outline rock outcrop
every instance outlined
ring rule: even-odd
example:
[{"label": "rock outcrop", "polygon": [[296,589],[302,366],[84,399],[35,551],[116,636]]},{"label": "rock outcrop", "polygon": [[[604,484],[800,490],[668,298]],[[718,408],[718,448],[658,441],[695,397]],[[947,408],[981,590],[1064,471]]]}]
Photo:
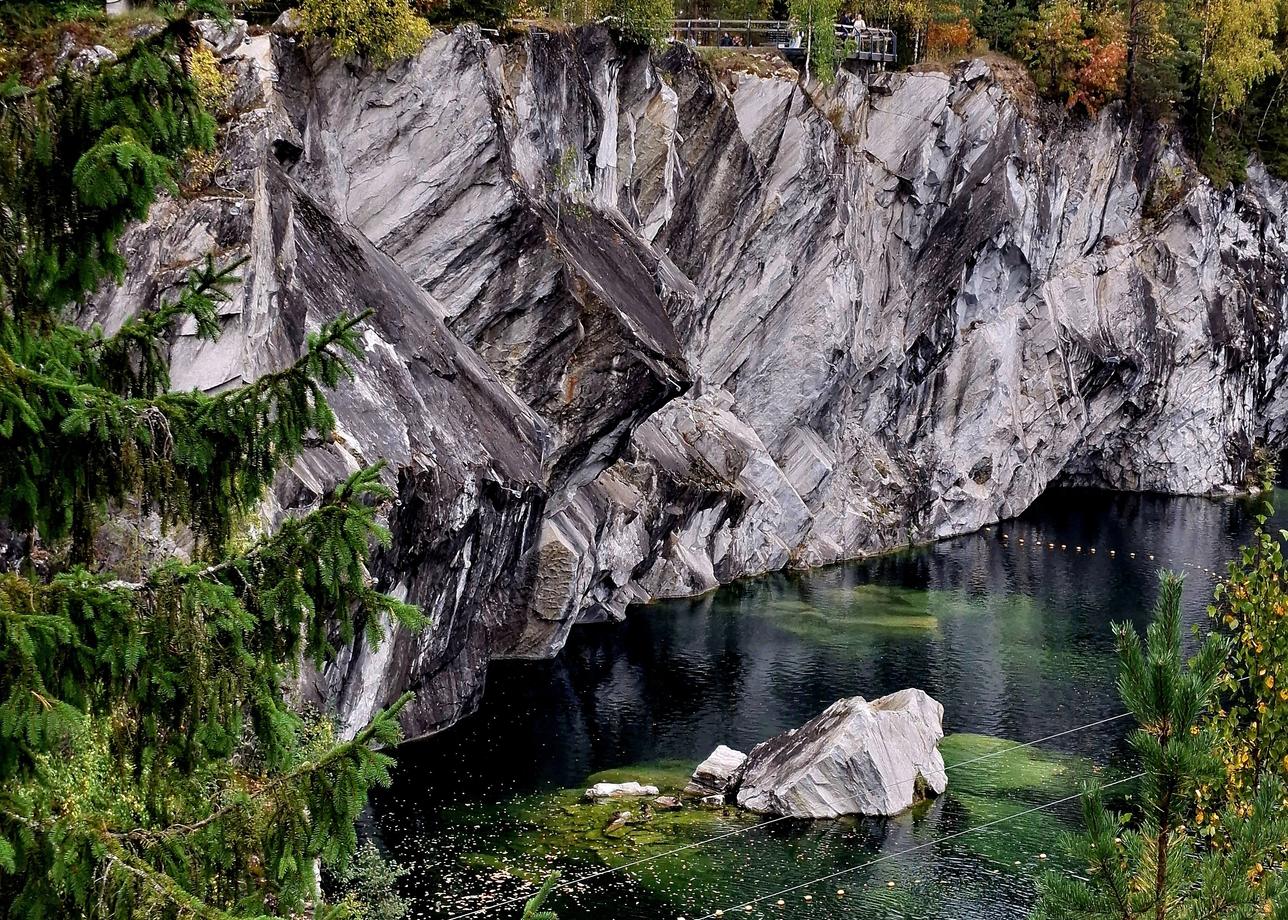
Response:
[{"label": "rock outcrop", "polygon": [[611,783],[605,782],[595,784],[585,791],[584,797],[589,800],[616,799],[620,798],[659,797],[659,788],[651,785],[643,785],[637,782],[631,781],[623,783]]},{"label": "rock outcrop", "polygon": [[268,520],[306,505],[354,465],[389,459],[394,546],[375,560],[376,580],[432,614],[432,628],[370,649],[361,642],[300,692],[338,707],[351,729],[407,687],[419,692],[405,719],[411,734],[433,731],[468,713],[481,692],[489,659],[554,655],[576,622],[620,618],[630,603],[705,591],[733,579],[791,565],[815,565],[970,530],[1018,513],[1053,482],[1202,494],[1243,485],[1258,453],[1283,447],[1288,416],[1284,358],[1287,189],[1255,165],[1240,190],[1212,189],[1168,135],[1144,135],[1111,110],[1094,120],[1035,115],[979,61],[942,73],[842,74],[831,89],[736,72],[721,79],[683,46],[654,59],[618,48],[603,28],[542,32],[497,45],[470,27],[435,36],[418,56],[377,73],[302,46],[284,29],[228,48],[237,84],[218,166],[124,237],[130,272],[85,311],[110,327],[145,306],[206,252],[251,258],[214,345],[180,329],[173,346],[176,385],[219,389],[281,366],[299,352],[305,333],[339,311],[375,310],[363,332],[369,358],[335,398],[341,437],[311,452],[279,489]]},{"label": "rock outcrop", "polygon": [[942,736],[943,706],[919,689],[907,689],[869,702],[858,696],[838,701],[809,723],[756,746],[748,756],[736,796],[738,806],[757,813],[805,818],[833,818],[848,815],[887,816],[898,814],[929,795],[939,795],[948,787],[944,762],[937,745]]},{"label": "rock outcrop", "polygon": [[720,744],[710,756],[695,768],[691,780],[683,790],[684,794],[698,797],[719,796],[723,798],[726,794],[736,787],[741,778],[747,759],[747,755]]}]

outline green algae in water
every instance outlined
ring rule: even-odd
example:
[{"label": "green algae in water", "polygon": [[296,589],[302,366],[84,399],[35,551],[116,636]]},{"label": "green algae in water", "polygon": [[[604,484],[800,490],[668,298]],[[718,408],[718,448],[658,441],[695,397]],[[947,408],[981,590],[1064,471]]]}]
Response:
[{"label": "green algae in water", "polygon": [[804,597],[785,596],[785,591],[771,589],[776,596],[747,609],[747,614],[767,618],[792,635],[830,645],[855,643],[864,648],[874,635],[885,631],[895,635],[936,632],[947,620],[988,615],[1012,621],[1021,618],[1033,624],[1045,622],[1044,611],[1033,599],[1023,595],[979,596],[956,590],[925,589],[875,584],[863,584],[854,586],[815,588]]},{"label": "green algae in water", "polygon": [[[657,786],[663,795],[676,795],[689,779],[691,764],[666,760],[593,773],[580,787],[519,797],[497,806],[493,826],[504,828],[488,854],[464,854],[463,860],[477,869],[507,874],[533,883],[555,865],[569,877],[631,863],[629,884],[678,915],[731,905],[842,870],[848,871],[813,894],[819,909],[844,910],[836,916],[932,917],[941,898],[956,896],[918,878],[935,875],[931,863],[945,854],[935,842],[947,835],[1005,817],[1005,826],[959,837],[948,852],[976,869],[967,875],[1031,873],[1042,850],[1053,849],[1059,833],[1069,827],[1062,816],[1042,811],[1023,814],[1034,805],[1061,797],[1092,769],[1085,759],[1016,746],[1014,742],[973,734],[954,734],[940,743],[950,774],[947,794],[895,818],[773,822],[735,809],[704,808],[689,800],[681,811],[661,811],[647,798],[588,803],[583,798],[584,789],[594,783],[635,781]],[[861,865],[889,853],[899,855],[866,868]],[[813,910],[811,916],[830,916],[826,910]],[[614,820],[624,811],[631,814],[624,822]]]},{"label": "green algae in water", "polygon": [[586,778],[586,789],[597,783],[622,783],[632,781],[637,781],[645,785],[653,785],[658,787],[662,795],[678,794],[688,783],[696,764],[681,760],[663,760],[626,767],[613,768],[597,772]]},{"label": "green algae in water", "polygon": [[1084,758],[1045,751],[1035,747],[1021,747],[1016,742],[978,734],[956,733],[944,738],[940,743],[940,750],[948,767],[949,791],[960,790],[981,794],[1046,801],[1066,795],[1095,770],[1093,764]]},{"label": "green algae in water", "polygon": [[919,648],[918,641],[953,641],[969,623],[985,621],[996,625],[997,656],[1012,673],[1063,681],[1111,681],[1117,664],[1110,647],[1087,647],[1085,642],[1062,634],[1059,620],[1040,602],[1027,594],[980,594],[959,590],[926,589],[876,584],[811,586],[808,590],[794,591],[787,583],[781,582],[760,587],[764,597],[756,596],[756,602],[739,604],[740,614],[767,620],[784,633],[813,645],[838,650],[860,661],[872,658],[893,643],[910,650]]},{"label": "green algae in water", "polygon": [[949,786],[945,796],[961,812],[964,827],[978,827],[996,821],[1003,821],[997,827],[961,836],[960,844],[989,861],[1006,866],[1031,866],[1041,861],[1040,855],[1056,858],[1061,833],[1073,829],[1067,818],[1076,812],[1076,808],[1057,811],[1033,808],[1065,798],[1096,774],[1096,766],[1086,758],[1047,751],[1034,747],[1020,747],[1014,742],[977,734],[959,733],[945,737],[939,746],[949,768]]},{"label": "green algae in water", "polygon": [[884,630],[922,632],[936,630],[939,624],[939,612],[933,608],[931,596],[934,592],[879,585],[862,585],[844,589],[823,589],[809,600],[780,596],[749,611],[754,615],[770,618],[785,631],[801,638],[834,644],[852,634],[870,638],[873,631]]}]

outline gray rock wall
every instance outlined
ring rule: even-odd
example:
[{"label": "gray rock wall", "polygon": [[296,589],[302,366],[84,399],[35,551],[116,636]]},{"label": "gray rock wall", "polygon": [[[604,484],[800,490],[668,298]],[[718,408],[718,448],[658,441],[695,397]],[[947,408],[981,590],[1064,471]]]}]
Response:
[{"label": "gray rock wall", "polygon": [[419,691],[407,728],[430,732],[467,713],[479,696],[489,659],[555,655],[575,622],[621,617],[629,603],[699,592],[764,570],[824,563],[963,532],[1020,512],[1052,482],[1200,494],[1244,485],[1257,448],[1280,449],[1284,436],[1285,188],[1257,169],[1239,191],[1212,190],[1169,136],[1143,135],[1110,110],[1094,121],[1034,115],[979,61],[945,73],[842,75],[831,89],[739,73],[720,77],[681,46],[657,60],[618,49],[603,29],[533,34],[499,45],[466,28],[434,37],[419,56],[377,74],[281,36],[254,38],[231,54],[240,81],[220,167],[203,190],[163,205],[125,240],[133,270],[87,312],[109,325],[138,309],[206,250],[253,259],[214,346],[176,336],[177,382],[212,388],[250,379],[291,359],[307,331],[336,312],[371,307],[367,362],[335,399],[342,437],[314,451],[279,490],[268,519],[304,506],[353,465],[385,457],[400,500],[390,513],[395,545],[375,563],[378,579],[435,616],[429,632],[354,650],[303,689],[339,707],[352,728],[407,686]]}]

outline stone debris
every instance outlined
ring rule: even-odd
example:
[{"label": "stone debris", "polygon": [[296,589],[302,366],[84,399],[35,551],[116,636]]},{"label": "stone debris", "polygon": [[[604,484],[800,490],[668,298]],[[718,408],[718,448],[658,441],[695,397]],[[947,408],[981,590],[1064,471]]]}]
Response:
[{"label": "stone debris", "polygon": [[658,787],[650,785],[642,785],[636,781],[621,783],[597,783],[585,791],[584,796],[587,800],[596,800],[635,797],[657,797],[660,793]]},{"label": "stone debris", "polygon": [[615,835],[623,831],[633,816],[631,811],[623,811],[615,814],[612,820],[604,827],[602,832],[607,835]]},{"label": "stone debris", "polygon": [[691,780],[683,790],[684,794],[700,797],[715,795],[723,796],[738,782],[747,759],[747,755],[720,744],[694,771]]},{"label": "stone debris", "polygon": [[282,12],[272,24],[270,28],[273,33],[284,36],[294,36],[301,30],[301,18],[298,10],[294,8],[288,8]]},{"label": "stone debris", "polygon": [[193,22],[203,40],[216,58],[223,59],[230,57],[241,48],[247,37],[248,25],[245,20],[235,19],[225,24],[212,19],[201,19]]}]

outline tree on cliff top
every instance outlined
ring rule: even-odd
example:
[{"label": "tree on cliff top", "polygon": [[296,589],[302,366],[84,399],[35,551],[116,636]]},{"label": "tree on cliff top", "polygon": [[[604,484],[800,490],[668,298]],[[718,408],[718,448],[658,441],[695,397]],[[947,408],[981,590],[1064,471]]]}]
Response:
[{"label": "tree on cliff top", "polygon": [[[344,866],[356,847],[353,822],[371,786],[385,781],[388,758],[372,748],[397,740],[396,705],[349,740],[339,740],[328,721],[304,719],[288,706],[282,691],[305,656],[321,666],[360,629],[377,642],[385,618],[416,626],[419,612],[375,590],[364,566],[371,542],[385,538],[375,506],[389,496],[374,470],[362,470],[334,489],[314,512],[289,519],[275,534],[237,546],[238,523],[251,517],[276,473],[298,456],[307,437],[328,435],[334,423],[323,392],[346,375],[361,318],[334,321],[307,338],[296,362],[247,386],[215,395],[170,392],[165,342],[176,321],[191,320],[203,338],[218,335],[217,309],[236,267],[196,264],[182,290],[111,335],[66,323],[65,308],[125,268],[116,245],[129,220],[142,218],[189,148],[210,147],[214,129],[187,69],[198,36],[190,21],[179,19],[87,77],[67,72],[35,90],[7,82],[0,93],[0,534],[18,551],[19,561],[0,576],[0,915],[25,920],[60,917],[247,917],[329,915],[320,901],[316,865]],[[183,558],[109,564],[100,559],[100,532],[110,514],[128,510],[190,536],[193,550]]]},{"label": "tree on cliff top", "polygon": [[619,36],[626,42],[659,50],[664,47],[671,34],[675,14],[672,0],[598,0],[596,6],[597,14],[609,20],[616,29]]},{"label": "tree on cliff top", "polygon": [[792,22],[802,35],[801,44],[806,54],[806,79],[812,78],[824,83],[830,83],[834,77],[839,61],[835,24],[840,6],[840,0],[789,0],[789,9]]}]

